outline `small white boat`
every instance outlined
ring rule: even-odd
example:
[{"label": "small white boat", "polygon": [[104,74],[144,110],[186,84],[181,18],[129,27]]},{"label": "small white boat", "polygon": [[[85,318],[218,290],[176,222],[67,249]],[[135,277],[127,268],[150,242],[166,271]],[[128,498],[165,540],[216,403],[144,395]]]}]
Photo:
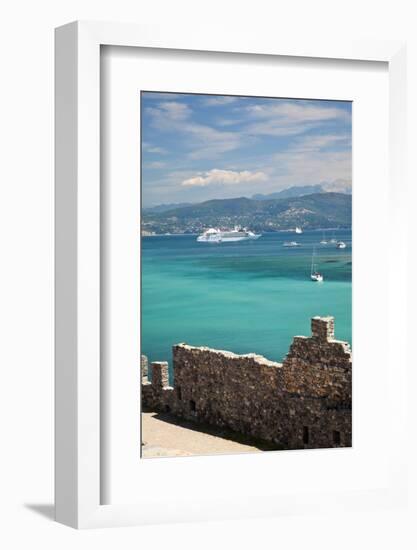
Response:
[{"label": "small white boat", "polygon": [[311,280],[317,282],[323,282],[324,279],[322,274],[318,273],[319,272],[315,272],[311,274]]},{"label": "small white boat", "polygon": [[313,248],[312,260],[311,267],[311,273],[310,277],[312,281],[317,282],[322,282],[324,281],[324,277],[317,269],[317,267],[314,261],[315,259],[315,248]]},{"label": "small white boat", "polygon": [[328,243],[328,242],[325,237],[325,232],[323,232],[323,237],[321,241],[320,242],[321,245],[327,245]]},{"label": "small white boat", "polygon": [[297,247],[301,245],[295,241],[290,241],[288,242],[284,242],[283,245],[285,247]]},{"label": "small white boat", "polygon": [[346,248],[346,244],[342,241],[338,241],[336,245],[336,248],[340,249],[344,249]]},{"label": "small white boat", "polygon": [[302,228],[298,226],[295,229],[295,233],[300,234],[304,233],[303,232]]}]

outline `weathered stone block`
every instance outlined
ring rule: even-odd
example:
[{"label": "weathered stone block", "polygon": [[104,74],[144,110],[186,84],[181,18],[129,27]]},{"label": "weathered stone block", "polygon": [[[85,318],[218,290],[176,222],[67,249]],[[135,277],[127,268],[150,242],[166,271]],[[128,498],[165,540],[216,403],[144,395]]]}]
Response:
[{"label": "weathered stone block", "polygon": [[154,362],[151,364],[152,370],[152,385],[156,388],[164,388],[169,386],[168,362]]},{"label": "weathered stone block", "polygon": [[145,355],[141,355],[141,375],[143,383],[148,381],[148,359]]},{"label": "weathered stone block", "polygon": [[311,323],[312,337],[317,339],[321,341],[330,341],[334,339],[334,318],[329,316],[330,317],[316,317],[312,318]]}]

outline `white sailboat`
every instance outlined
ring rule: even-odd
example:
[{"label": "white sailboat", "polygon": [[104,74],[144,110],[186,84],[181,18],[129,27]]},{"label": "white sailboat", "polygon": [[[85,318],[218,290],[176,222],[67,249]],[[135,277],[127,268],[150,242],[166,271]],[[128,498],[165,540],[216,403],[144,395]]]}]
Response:
[{"label": "white sailboat", "polygon": [[323,282],[324,278],[322,274],[321,273],[317,271],[317,268],[315,262],[314,263],[315,257],[315,246],[313,249],[311,267],[311,274],[310,276],[312,281],[317,282]]},{"label": "white sailboat", "polygon": [[295,231],[295,233],[300,234],[304,233],[303,232],[302,228],[300,226],[296,226]]},{"label": "white sailboat", "polygon": [[342,241],[338,241],[336,245],[336,248],[341,249],[342,249],[346,248],[346,244]]}]

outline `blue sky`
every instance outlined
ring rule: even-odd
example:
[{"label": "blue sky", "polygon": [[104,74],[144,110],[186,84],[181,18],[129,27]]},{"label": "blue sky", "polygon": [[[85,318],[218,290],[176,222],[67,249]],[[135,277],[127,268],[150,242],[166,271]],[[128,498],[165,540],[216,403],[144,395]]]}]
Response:
[{"label": "blue sky", "polygon": [[165,203],[198,202],[215,198],[249,197],[257,193],[271,193],[296,185],[322,184],[327,191],[349,192],[351,185],[351,102],[201,95],[142,92],[142,196],[144,208]]}]

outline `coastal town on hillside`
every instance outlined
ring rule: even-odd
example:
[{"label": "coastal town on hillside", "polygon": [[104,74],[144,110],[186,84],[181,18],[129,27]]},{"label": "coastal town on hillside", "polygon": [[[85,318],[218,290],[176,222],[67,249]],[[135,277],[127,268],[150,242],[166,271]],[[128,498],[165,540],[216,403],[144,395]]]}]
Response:
[{"label": "coastal town on hillside", "polygon": [[316,193],[288,199],[280,199],[258,200],[245,198],[212,200],[197,204],[170,208],[161,212],[157,211],[144,209],[142,213],[142,236],[173,234],[196,234],[208,227],[232,228],[236,226],[249,227],[254,231],[261,232],[287,231],[300,225],[305,229],[343,229],[351,227],[352,207],[351,194],[331,193]]}]

